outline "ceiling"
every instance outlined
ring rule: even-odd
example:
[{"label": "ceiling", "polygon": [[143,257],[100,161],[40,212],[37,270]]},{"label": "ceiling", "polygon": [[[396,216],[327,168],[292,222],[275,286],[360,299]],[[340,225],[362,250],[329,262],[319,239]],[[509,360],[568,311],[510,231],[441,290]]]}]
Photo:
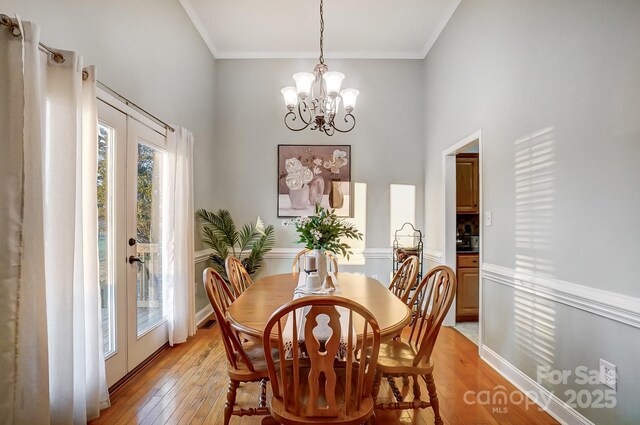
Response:
[{"label": "ceiling", "polygon": [[[319,57],[319,0],[180,0],[184,8],[216,58],[315,58]],[[325,0],[324,7],[325,26],[324,41],[325,58],[365,58],[420,59],[424,58],[459,4],[461,0]]]}]

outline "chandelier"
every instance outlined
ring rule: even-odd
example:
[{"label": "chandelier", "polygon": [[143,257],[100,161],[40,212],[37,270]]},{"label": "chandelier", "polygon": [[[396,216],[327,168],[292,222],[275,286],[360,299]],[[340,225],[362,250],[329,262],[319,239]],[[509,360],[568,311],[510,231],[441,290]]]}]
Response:
[{"label": "chandelier", "polygon": [[[359,91],[353,88],[347,88],[340,90],[341,85],[345,75],[339,72],[328,72],[328,66],[324,63],[323,46],[324,21],[323,14],[323,0],[320,0],[320,50],[319,63],[315,67],[313,73],[305,72],[299,72],[293,75],[296,85],[285,87],[281,90],[288,111],[284,118],[284,123],[290,130],[299,131],[309,128],[313,130],[318,130],[330,137],[336,131],[343,133],[351,131],[355,126],[356,120],[352,114]],[[344,128],[339,128],[336,124],[335,119],[338,113],[341,101],[344,112]]]}]

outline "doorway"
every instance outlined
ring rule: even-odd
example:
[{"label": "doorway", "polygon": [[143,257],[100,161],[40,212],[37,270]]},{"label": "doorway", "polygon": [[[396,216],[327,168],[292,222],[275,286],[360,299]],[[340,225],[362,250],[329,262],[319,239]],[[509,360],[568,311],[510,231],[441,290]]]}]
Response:
[{"label": "doorway", "polygon": [[98,173],[97,177],[99,257],[103,344],[106,363],[107,384],[111,387],[140,364],[168,341],[165,295],[162,271],[164,239],[163,234],[163,196],[165,184],[164,167],[166,159],[166,136],[156,129],[146,125],[114,106],[115,100],[108,102],[99,97],[98,108]]},{"label": "doorway", "polygon": [[443,324],[453,327],[480,347],[482,343],[482,285],[481,281],[483,216],[482,211],[482,133],[478,131],[443,151],[444,213],[444,263],[456,272],[458,285],[454,302]]}]

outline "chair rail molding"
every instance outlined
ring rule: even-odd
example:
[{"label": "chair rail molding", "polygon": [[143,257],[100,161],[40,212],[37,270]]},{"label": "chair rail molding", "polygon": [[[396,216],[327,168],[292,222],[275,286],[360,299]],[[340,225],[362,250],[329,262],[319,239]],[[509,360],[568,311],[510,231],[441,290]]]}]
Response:
[{"label": "chair rail molding", "polygon": [[480,357],[526,396],[561,423],[565,425],[595,425],[594,423],[564,402],[553,393],[545,388],[485,345],[482,345],[480,349]]},{"label": "chair rail molding", "polygon": [[442,252],[440,251],[425,248],[423,251],[423,257],[424,259],[433,263],[437,265],[441,265],[444,264]]},{"label": "chair rail molding", "polygon": [[195,251],[194,256],[194,263],[197,264],[206,261],[213,252],[213,250],[211,249],[202,249],[204,250]]},{"label": "chair rail molding", "polygon": [[564,281],[550,277],[536,275],[492,264],[483,263],[481,269],[482,278],[523,291],[569,306],[638,328],[640,328],[640,298],[630,296],[574,283]]}]

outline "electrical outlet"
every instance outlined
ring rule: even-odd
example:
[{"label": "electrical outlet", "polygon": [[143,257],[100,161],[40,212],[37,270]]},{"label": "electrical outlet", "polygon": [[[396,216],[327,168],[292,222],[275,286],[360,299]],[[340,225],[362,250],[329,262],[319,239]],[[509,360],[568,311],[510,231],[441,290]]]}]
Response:
[{"label": "electrical outlet", "polygon": [[616,391],[617,377],[617,369],[615,365],[600,358],[600,382],[604,385]]},{"label": "electrical outlet", "polygon": [[485,214],[485,225],[488,226],[492,226],[492,212],[490,211],[486,211]]}]

